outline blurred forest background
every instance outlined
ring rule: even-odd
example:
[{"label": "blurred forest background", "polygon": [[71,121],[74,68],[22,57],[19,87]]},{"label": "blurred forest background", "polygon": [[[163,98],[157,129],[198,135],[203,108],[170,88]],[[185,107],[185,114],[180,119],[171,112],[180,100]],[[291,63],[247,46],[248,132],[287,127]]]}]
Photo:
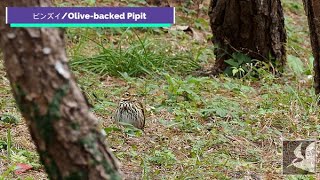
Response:
[{"label": "blurred forest background", "polygon": [[[253,64],[253,60],[244,55],[236,55],[229,60],[234,65],[228,75],[224,74],[212,77],[198,75],[211,68],[215,61],[214,51],[215,47],[210,40],[213,36],[210,28],[208,15],[209,1],[188,0],[169,4],[176,7],[176,25],[169,28],[71,28],[66,30],[68,59],[79,85],[93,106],[92,110],[98,118],[102,130],[106,133],[109,146],[121,163],[121,169],[128,179],[296,179],[317,179],[312,176],[282,176],[282,139],[308,139],[319,136],[320,126],[318,121],[320,113],[313,87],[313,64],[307,20],[302,2],[293,0],[282,0],[285,17],[285,26],[287,34],[287,62],[282,77],[269,71],[269,64],[261,64],[259,68],[243,69],[243,62]],[[25,124],[16,106],[10,90],[9,82],[5,76],[5,71],[1,59],[0,68],[0,117],[0,179],[43,179],[47,178]],[[146,125],[144,132],[129,127],[119,128],[112,120],[113,113],[122,95],[127,91],[136,95],[145,106],[146,112]],[[145,0],[123,0],[119,1],[103,0],[66,1],[55,0],[55,6],[148,6]],[[32,169],[20,174],[15,171],[18,163],[32,165]]]}]

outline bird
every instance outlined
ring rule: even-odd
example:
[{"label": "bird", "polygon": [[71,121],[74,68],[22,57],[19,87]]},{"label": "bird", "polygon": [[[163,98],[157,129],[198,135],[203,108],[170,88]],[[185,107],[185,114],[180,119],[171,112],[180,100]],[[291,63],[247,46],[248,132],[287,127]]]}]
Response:
[{"label": "bird", "polygon": [[115,113],[114,117],[116,122],[122,122],[133,125],[135,127],[139,129],[143,130],[145,126],[145,119],[144,108],[142,104],[134,98],[132,96],[130,93],[126,92],[121,99],[115,112]]}]

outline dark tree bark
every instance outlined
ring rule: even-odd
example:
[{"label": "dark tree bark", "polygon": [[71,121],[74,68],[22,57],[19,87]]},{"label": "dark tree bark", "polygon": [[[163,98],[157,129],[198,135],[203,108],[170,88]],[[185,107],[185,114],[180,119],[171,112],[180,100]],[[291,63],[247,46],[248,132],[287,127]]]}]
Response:
[{"label": "dark tree bark", "polygon": [[5,66],[16,102],[22,114],[26,121],[40,156],[41,160],[45,167],[50,179],[120,179],[117,161],[109,150],[105,145],[105,139],[98,129],[96,119],[89,109],[84,97],[77,85],[68,67],[63,36],[63,32],[59,29],[44,29],[11,28],[4,23],[4,7],[9,6],[50,6],[50,0],[39,0],[35,1],[23,0],[6,0],[0,4],[0,44],[3,51]]},{"label": "dark tree bark", "polygon": [[160,6],[162,5],[162,1],[160,0],[146,0],[146,1],[149,5]]},{"label": "dark tree bark", "polygon": [[312,48],[314,59],[314,86],[316,94],[320,94],[320,18],[320,1],[318,0],[303,0],[305,8],[306,13],[308,17],[308,21],[310,32],[310,36]]},{"label": "dark tree bark", "polygon": [[172,5],[172,3],[178,3],[180,4],[186,2],[186,0],[146,0],[146,1],[149,5],[158,6],[166,6],[170,7],[168,6]]},{"label": "dark tree bark", "polygon": [[284,19],[283,12],[280,0],[211,0],[209,11],[210,23],[213,34],[212,42],[217,47],[215,51],[216,58],[216,62],[211,72],[214,75],[221,73],[226,69],[227,65],[225,62],[235,52],[240,52],[247,55],[253,59],[255,59],[267,62],[271,61],[280,72],[286,61],[286,51],[285,47],[286,39],[286,33],[284,25]]}]

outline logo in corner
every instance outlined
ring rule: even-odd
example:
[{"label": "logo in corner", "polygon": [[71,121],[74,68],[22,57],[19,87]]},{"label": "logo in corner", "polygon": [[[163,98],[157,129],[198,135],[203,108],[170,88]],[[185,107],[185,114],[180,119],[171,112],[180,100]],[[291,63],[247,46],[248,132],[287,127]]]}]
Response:
[{"label": "logo in corner", "polygon": [[283,141],[283,174],[315,174],[316,172],[316,141],[314,140],[298,140],[296,141]]}]

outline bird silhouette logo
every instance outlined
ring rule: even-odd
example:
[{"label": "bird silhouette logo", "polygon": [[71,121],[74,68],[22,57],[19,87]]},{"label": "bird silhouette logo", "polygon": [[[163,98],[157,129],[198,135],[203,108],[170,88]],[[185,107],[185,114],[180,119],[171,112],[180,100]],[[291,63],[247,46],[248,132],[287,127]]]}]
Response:
[{"label": "bird silhouette logo", "polygon": [[[316,142],[304,141],[295,141],[294,143],[295,147],[291,146],[291,147],[296,148],[293,150],[293,154],[290,156],[292,157],[290,161],[289,162],[291,161],[292,162],[288,165],[286,165],[286,169],[291,168],[292,170],[292,166],[296,168],[293,169],[296,169],[297,167],[297,172],[301,172],[301,170],[305,172],[302,174],[315,173],[316,173]],[[298,146],[295,146],[297,145],[298,143]],[[304,144],[307,143],[309,144]],[[292,149],[291,152],[292,154]]]}]

